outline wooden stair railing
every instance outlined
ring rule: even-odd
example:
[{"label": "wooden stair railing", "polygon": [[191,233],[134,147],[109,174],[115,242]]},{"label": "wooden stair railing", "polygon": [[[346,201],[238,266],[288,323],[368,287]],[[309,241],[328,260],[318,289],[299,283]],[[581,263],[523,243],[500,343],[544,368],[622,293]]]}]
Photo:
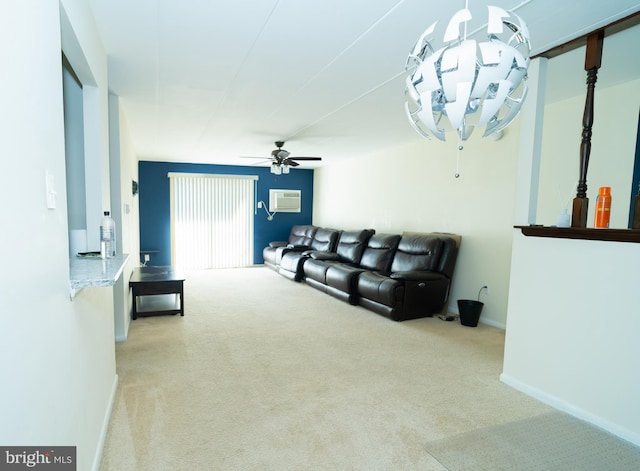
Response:
[{"label": "wooden stair railing", "polygon": [[591,149],[591,142],[592,130],[594,119],[594,93],[598,70],[601,66],[604,35],[604,29],[590,34],[587,38],[585,65],[587,73],[587,93],[583,118],[583,122],[582,139],[580,147],[580,174],[578,183],[576,196],[573,201],[571,227],[582,228],[586,228],[587,222],[588,201],[587,194],[587,177],[588,167]]}]

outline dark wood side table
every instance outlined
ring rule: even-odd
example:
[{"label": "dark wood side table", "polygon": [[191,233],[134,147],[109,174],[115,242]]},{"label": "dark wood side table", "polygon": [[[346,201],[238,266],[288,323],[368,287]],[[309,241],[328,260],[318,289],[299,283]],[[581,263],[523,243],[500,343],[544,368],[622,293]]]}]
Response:
[{"label": "dark wood side table", "polygon": [[[129,286],[132,291],[133,300],[132,305],[132,319],[136,320],[139,315],[179,314],[184,317],[184,304],[183,285],[185,278],[183,274],[173,266],[155,266],[143,267],[135,267],[129,281]],[[167,295],[172,294],[179,296],[179,306],[174,303],[166,308],[157,308],[149,310],[139,310],[138,305],[139,297],[162,295]]]}]

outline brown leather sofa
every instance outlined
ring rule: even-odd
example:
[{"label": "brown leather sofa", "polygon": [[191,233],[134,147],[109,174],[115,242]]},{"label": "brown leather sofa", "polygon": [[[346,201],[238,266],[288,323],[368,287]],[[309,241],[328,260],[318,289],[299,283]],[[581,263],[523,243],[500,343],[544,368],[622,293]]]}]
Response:
[{"label": "brown leather sofa", "polygon": [[401,321],[423,317],[429,317],[446,309],[452,279],[461,239],[458,235],[443,233],[376,234],[373,229],[351,231],[317,228],[311,242],[303,246],[290,245],[288,251],[284,251],[275,270],[284,276],[296,281],[304,281],[311,286],[346,302],[363,307],[396,321]]}]

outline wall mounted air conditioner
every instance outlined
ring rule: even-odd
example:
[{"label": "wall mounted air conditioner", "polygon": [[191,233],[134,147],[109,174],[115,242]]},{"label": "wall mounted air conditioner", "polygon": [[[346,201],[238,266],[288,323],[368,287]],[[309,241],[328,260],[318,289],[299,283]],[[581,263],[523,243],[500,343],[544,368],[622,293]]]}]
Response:
[{"label": "wall mounted air conditioner", "polygon": [[269,189],[269,212],[301,212],[301,190]]}]

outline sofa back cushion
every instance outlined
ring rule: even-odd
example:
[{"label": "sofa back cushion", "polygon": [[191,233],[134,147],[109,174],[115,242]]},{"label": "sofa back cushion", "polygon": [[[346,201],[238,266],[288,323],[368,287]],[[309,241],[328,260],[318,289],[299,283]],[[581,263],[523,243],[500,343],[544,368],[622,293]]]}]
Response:
[{"label": "sofa back cushion", "polygon": [[294,225],[291,230],[288,240],[288,244],[293,245],[310,245],[316,232],[318,228],[312,225]]},{"label": "sofa back cushion", "polygon": [[443,241],[443,248],[438,265],[435,271],[439,272],[452,279],[460,246],[463,238],[458,234],[443,232],[431,232],[427,233],[421,232],[403,232],[403,236],[408,235],[428,235],[438,237]]},{"label": "sofa back cushion", "polygon": [[369,240],[363,252],[359,265],[363,268],[374,271],[389,273],[391,263],[394,254],[398,246],[401,236],[396,234],[373,234]]},{"label": "sofa back cushion", "polygon": [[452,278],[459,248],[459,241],[451,237],[441,237],[443,244],[442,252],[436,270],[444,274],[450,278]]},{"label": "sofa back cushion", "polygon": [[330,252],[334,252],[340,231],[335,229],[323,228],[318,228],[312,240],[309,245],[311,250],[317,251]]},{"label": "sofa back cushion", "polygon": [[358,264],[361,258],[362,254],[369,239],[375,232],[373,229],[363,229],[365,230],[349,231],[345,231],[341,232],[336,248],[336,253],[339,255],[342,262]]},{"label": "sofa back cushion", "polygon": [[443,240],[439,237],[427,235],[408,235],[404,234],[401,238],[393,259],[391,267],[391,272],[395,272],[421,270],[438,271],[440,259],[443,249]]}]

